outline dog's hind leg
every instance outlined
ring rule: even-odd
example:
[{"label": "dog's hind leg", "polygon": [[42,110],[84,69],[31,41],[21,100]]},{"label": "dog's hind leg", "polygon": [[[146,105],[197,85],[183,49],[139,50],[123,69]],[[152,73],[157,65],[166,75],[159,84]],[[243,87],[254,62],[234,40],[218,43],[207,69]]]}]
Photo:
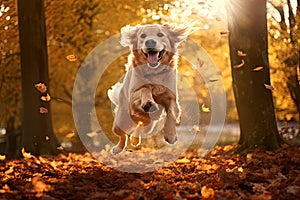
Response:
[{"label": "dog's hind leg", "polygon": [[117,145],[116,145],[111,149],[111,153],[113,154],[117,154],[122,152],[125,148],[127,144],[127,136],[126,132],[125,132],[115,124],[114,123],[113,132],[120,137],[120,139]]}]

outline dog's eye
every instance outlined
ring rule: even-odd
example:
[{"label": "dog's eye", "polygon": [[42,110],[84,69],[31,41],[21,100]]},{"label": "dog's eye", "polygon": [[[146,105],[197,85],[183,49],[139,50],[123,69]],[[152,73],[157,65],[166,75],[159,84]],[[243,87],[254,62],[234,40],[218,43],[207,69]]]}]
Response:
[{"label": "dog's eye", "polygon": [[147,35],[145,34],[141,34],[140,38],[141,37],[142,38],[146,38]]},{"label": "dog's eye", "polygon": [[158,37],[163,37],[164,35],[164,34],[160,32],[160,33],[157,34]]}]

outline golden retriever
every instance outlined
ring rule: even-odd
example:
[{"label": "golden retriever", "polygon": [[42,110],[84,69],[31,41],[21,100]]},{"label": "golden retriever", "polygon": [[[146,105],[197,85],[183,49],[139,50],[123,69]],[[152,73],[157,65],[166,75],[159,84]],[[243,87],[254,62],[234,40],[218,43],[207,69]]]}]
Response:
[{"label": "golden retriever", "polygon": [[177,59],[178,61],[177,49],[178,45],[187,37],[189,30],[186,26],[181,26],[161,25],[156,24],[150,25],[125,26],[121,30],[121,45],[130,48],[130,53],[126,67],[126,73],[122,83],[118,82],[108,91],[108,95],[112,102],[116,105],[113,132],[120,137],[118,144],[113,147],[111,151],[114,155],[123,151],[127,143],[127,135],[133,131],[130,138],[132,145],[137,146],[141,143],[141,134],[146,134],[152,131],[156,123],[165,112],[163,134],[166,142],[173,144],[177,141],[176,126],[180,119],[180,108],[178,103],[177,86]]}]

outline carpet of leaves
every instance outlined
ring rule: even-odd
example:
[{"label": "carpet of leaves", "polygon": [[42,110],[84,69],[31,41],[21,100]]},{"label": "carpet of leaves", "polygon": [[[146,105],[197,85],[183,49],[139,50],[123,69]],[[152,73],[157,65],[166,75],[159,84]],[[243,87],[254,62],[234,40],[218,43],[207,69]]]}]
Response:
[{"label": "carpet of leaves", "polygon": [[110,168],[98,162],[89,154],[77,154],[71,153],[67,155],[49,156],[33,156],[23,151],[24,158],[16,160],[7,160],[3,157],[0,162],[0,199],[42,199],[46,200],[65,199],[120,199],[127,200],[164,199],[169,200],[174,199],[178,200],[185,199],[300,199],[300,147],[285,146],[275,151],[267,151],[260,149],[256,149],[243,155],[236,154],[229,151],[237,146],[231,145],[222,147],[217,146],[204,157],[199,157],[199,151],[190,151],[166,167],[153,172],[141,173],[131,173],[121,172]]}]

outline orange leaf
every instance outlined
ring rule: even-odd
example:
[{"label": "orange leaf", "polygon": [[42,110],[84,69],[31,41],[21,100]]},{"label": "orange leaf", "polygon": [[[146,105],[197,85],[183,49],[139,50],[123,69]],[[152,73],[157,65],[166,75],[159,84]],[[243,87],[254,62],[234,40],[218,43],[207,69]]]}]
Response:
[{"label": "orange leaf", "polygon": [[238,50],[237,53],[238,56],[243,57],[247,56],[247,54],[240,50]]},{"label": "orange leaf", "polygon": [[258,66],[254,68],[253,71],[260,71],[265,67],[261,66]]},{"label": "orange leaf", "polygon": [[186,158],[181,158],[183,159],[178,159],[177,158],[176,163],[190,163],[191,161],[190,160]]},{"label": "orange leaf", "polygon": [[38,84],[34,84],[35,88],[40,92],[42,93],[46,93],[47,89],[47,86],[43,83],[36,83]]},{"label": "orange leaf", "polygon": [[64,137],[69,139],[72,138],[75,136],[75,133],[73,132],[69,133]]},{"label": "orange leaf", "polygon": [[71,55],[67,55],[66,58],[68,61],[73,62],[77,61],[77,57],[73,54],[69,54]]},{"label": "orange leaf", "polygon": [[238,68],[242,68],[240,67],[244,66],[245,63],[243,59],[242,60],[241,64],[237,65],[234,65],[233,68],[237,69]]},{"label": "orange leaf", "polygon": [[48,113],[48,109],[43,107],[40,107],[40,113],[43,114],[47,114]]},{"label": "orange leaf", "polygon": [[201,188],[201,194],[204,199],[208,199],[209,198],[213,199],[215,195],[215,191],[211,188],[206,188],[208,187],[204,186]]},{"label": "orange leaf", "polygon": [[7,171],[6,169],[5,174],[10,174],[14,172],[14,166],[11,166]]}]

